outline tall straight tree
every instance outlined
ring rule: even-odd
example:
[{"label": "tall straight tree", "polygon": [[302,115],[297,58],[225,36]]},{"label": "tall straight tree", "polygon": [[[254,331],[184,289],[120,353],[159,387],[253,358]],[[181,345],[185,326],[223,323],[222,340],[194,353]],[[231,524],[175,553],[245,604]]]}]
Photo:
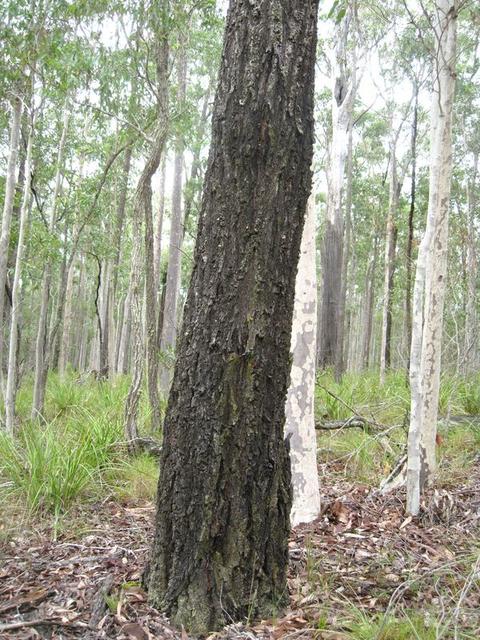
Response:
[{"label": "tall straight tree", "polygon": [[[32,411],[32,419],[39,417],[43,412],[47,371],[46,361],[47,338],[47,328],[48,310],[50,298],[50,290],[52,274],[52,266],[48,260],[43,269],[40,302],[35,350],[35,369]],[[54,190],[47,225],[47,232],[53,236],[57,219],[57,211],[63,177],[65,157],[65,150],[70,114],[70,107],[68,97],[64,106],[62,131],[59,143],[56,165]]]},{"label": "tall straight tree", "polygon": [[[15,409],[18,373],[17,368],[21,296],[21,290],[22,284],[21,277],[25,247],[27,221],[30,209],[31,195],[32,152],[35,129],[35,118],[33,112],[29,119],[29,128],[25,166],[25,174],[20,214],[19,227],[12,292],[9,343],[9,349],[5,398],[6,428],[9,433],[14,434]],[[31,84],[32,86],[31,111],[34,112],[34,76],[32,76]]]},{"label": "tall straight tree", "polygon": [[343,324],[342,277],[344,232],[343,199],[345,167],[348,151],[348,131],[352,124],[352,116],[356,77],[349,70],[347,52],[348,38],[351,21],[351,8],[349,2],[349,7],[343,19],[338,22],[335,35],[336,43],[332,63],[332,133],[328,177],[328,194],[324,235],[321,250],[323,284],[322,293],[319,356],[319,365],[323,367],[334,366],[337,379],[341,376],[343,365]]},{"label": "tall straight tree", "polygon": [[232,0],[229,8],[219,82],[213,113],[212,144],[204,186],[194,264],[164,427],[154,544],[145,580],[151,602],[189,630],[200,634],[251,614],[269,615],[287,601],[286,578],[291,499],[289,455],[283,435],[290,364],[289,354],[296,271],[307,201],[311,188],[311,166],[313,139],[313,98],[318,0]]},{"label": "tall straight tree", "polygon": [[[131,448],[137,435],[137,416],[143,376],[145,352],[146,356],[147,387],[151,411],[151,429],[158,429],[160,424],[160,409],[158,393],[158,346],[155,285],[154,276],[154,237],[152,203],[152,178],[159,166],[168,133],[168,76],[169,50],[168,27],[170,19],[169,8],[169,0],[159,0],[150,6],[150,19],[153,32],[157,39],[155,50],[157,88],[157,122],[153,140],[144,167],[137,184],[134,199],[132,225],[133,247],[130,276],[132,337],[133,341],[132,356],[132,378],[125,404],[125,414],[124,431]],[[142,288],[142,260],[141,243],[142,229],[144,230],[145,266],[145,282]],[[142,315],[142,292],[144,288],[145,294],[146,344],[144,346]]]},{"label": "tall straight tree", "polygon": [[[175,143],[174,169],[169,253],[164,305],[162,323],[162,330],[160,346],[162,352],[175,350],[177,331],[177,312],[181,273],[181,248],[183,236],[183,218],[182,201],[183,179],[184,149],[183,133],[178,133]],[[185,43],[181,37],[177,64],[178,90],[177,98],[180,108],[184,108],[186,94],[187,72],[187,64]],[[160,375],[160,388],[164,396],[168,395],[171,373],[168,367],[163,366]]]},{"label": "tall straight tree", "polygon": [[14,98],[12,105],[12,112],[8,160],[3,211],[1,223],[0,244],[0,386],[3,394],[3,321],[5,294],[5,287],[7,275],[8,251],[10,235],[11,222],[14,204],[14,199],[16,183],[16,174],[21,124],[22,102],[19,96]]},{"label": "tall straight tree", "polygon": [[413,300],[413,320],[410,364],[411,414],[408,441],[407,480],[407,510],[415,516],[419,513],[421,492],[424,486],[431,481],[436,468],[436,439],[440,377],[444,301],[447,265],[448,232],[452,163],[452,118],[454,98],[457,16],[459,4],[457,0],[435,0],[436,23],[434,27],[435,47],[431,117],[429,196],[426,230],[419,248]]}]

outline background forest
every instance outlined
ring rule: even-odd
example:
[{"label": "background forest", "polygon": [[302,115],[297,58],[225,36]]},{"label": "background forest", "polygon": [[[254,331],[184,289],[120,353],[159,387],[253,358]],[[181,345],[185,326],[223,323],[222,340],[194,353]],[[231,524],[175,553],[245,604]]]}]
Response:
[{"label": "background forest", "polygon": [[[83,623],[103,637],[175,637],[176,632],[151,614],[139,587],[141,565],[149,542],[149,519],[155,495],[163,424],[192,267],[227,10],[226,3],[213,0],[3,0],[0,9],[0,201],[3,207],[0,244],[0,553],[6,568],[0,567],[0,613],[13,637],[47,637],[9,617],[27,606],[43,607],[41,618],[86,634]],[[317,274],[316,383],[314,395],[323,529],[296,529],[291,541],[290,610],[286,616],[253,628],[251,619],[225,637],[309,637],[337,639],[478,638],[480,598],[478,532],[479,507],[480,381],[479,291],[480,11],[475,2],[460,3],[457,40],[450,217],[437,444],[439,483],[424,497],[424,520],[417,524],[404,514],[401,500],[384,494],[368,507],[366,495],[390,474],[405,453],[410,412],[409,370],[415,318],[414,286],[419,247],[426,228],[431,158],[431,95],[435,80],[434,1],[337,0],[320,4],[316,67],[312,252]],[[22,602],[11,602],[32,555],[43,571],[40,581],[26,579]],[[104,585],[89,564],[91,557],[107,559],[117,582]],[[98,617],[82,615],[100,593]],[[72,554],[88,556],[83,570]],[[69,569],[70,582],[59,583],[64,567]],[[81,605],[65,605],[64,594]]]}]

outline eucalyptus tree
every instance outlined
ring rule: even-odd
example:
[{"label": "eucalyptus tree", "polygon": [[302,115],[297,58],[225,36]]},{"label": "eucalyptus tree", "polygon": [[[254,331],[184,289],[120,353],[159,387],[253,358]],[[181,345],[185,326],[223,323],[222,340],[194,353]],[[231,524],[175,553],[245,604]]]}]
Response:
[{"label": "eucalyptus tree", "polygon": [[334,40],[335,44],[331,62],[332,104],[332,134],[327,174],[328,180],[328,194],[325,225],[322,243],[322,280],[321,325],[319,352],[319,363],[321,367],[335,366],[336,377],[341,374],[343,355],[343,324],[342,277],[344,234],[344,222],[343,207],[345,168],[348,151],[348,133],[352,126],[353,107],[356,89],[356,57],[350,55],[348,46],[353,33],[355,3],[347,1],[346,6],[340,4],[337,17]]},{"label": "eucalyptus tree", "polygon": [[287,394],[285,432],[290,444],[290,453],[293,496],[292,500],[291,521],[293,526],[314,520],[320,514],[320,496],[317,463],[317,446],[314,409],[316,367],[317,301],[315,211],[315,199],[313,191],[308,202],[297,270],[291,342],[292,360],[290,375],[290,383]]},{"label": "eucalyptus tree", "polygon": [[428,213],[425,233],[419,248],[413,300],[413,326],[410,365],[411,415],[408,442],[407,481],[407,510],[414,515],[418,514],[420,507],[420,494],[425,485],[431,481],[436,468],[436,440],[441,358],[443,316],[446,278],[448,233],[452,163],[452,126],[455,80],[457,17],[460,4],[459,0],[436,0],[433,4],[434,23],[432,29],[435,54],[433,60],[433,83],[431,117],[431,150]]},{"label": "eucalyptus tree", "polygon": [[310,192],[313,137],[313,95],[317,2],[259,1],[230,3],[220,73],[213,115],[212,144],[204,188],[193,270],[166,417],[160,467],[155,537],[146,584],[151,602],[189,630],[203,633],[253,612],[266,616],[286,601],[286,577],[291,490],[288,453],[283,438],[285,402],[289,373],[289,352],[296,269],[307,200]]}]

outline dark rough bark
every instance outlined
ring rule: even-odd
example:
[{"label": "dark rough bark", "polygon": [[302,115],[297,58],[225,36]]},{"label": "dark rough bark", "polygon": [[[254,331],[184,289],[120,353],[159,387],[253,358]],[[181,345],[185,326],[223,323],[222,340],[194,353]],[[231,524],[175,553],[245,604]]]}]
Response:
[{"label": "dark rough bark", "polygon": [[286,577],[291,496],[288,448],[283,439],[285,400],[289,379],[290,357],[289,353],[296,270],[307,200],[310,191],[313,130],[313,95],[317,0],[235,0],[230,5],[218,88],[213,115],[212,144],[204,188],[194,264],[164,428],[155,534],[150,566],[145,578],[151,602],[191,631],[201,633],[251,614],[268,615],[288,601]]}]

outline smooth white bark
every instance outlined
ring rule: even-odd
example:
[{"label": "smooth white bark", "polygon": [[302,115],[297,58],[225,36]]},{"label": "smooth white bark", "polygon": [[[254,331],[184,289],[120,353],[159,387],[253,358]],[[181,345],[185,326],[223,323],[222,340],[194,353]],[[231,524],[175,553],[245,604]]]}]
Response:
[{"label": "smooth white bark", "polygon": [[426,230],[420,246],[415,282],[413,301],[413,319],[410,374],[411,394],[411,414],[408,443],[407,478],[407,511],[414,515],[418,514],[420,506],[420,495],[424,486],[431,481],[436,468],[436,439],[440,377],[444,301],[447,265],[448,222],[452,164],[452,117],[455,82],[456,31],[457,5],[456,0],[437,0],[436,5],[437,22],[435,28],[436,47],[437,55],[434,64],[434,85],[431,114],[431,146],[429,200]]},{"label": "smooth white bark", "polygon": [[17,363],[18,341],[18,329],[20,318],[21,290],[21,274],[25,249],[25,237],[31,199],[32,152],[34,132],[34,122],[32,122],[29,133],[25,166],[25,177],[20,215],[18,240],[14,276],[12,287],[12,307],[10,320],[9,350],[5,401],[6,423],[6,430],[12,435],[14,430],[15,410],[17,384]]},{"label": "smooth white bark", "polygon": [[20,132],[22,105],[20,98],[15,98],[12,107],[12,114],[8,161],[7,168],[3,214],[1,223],[0,244],[0,384],[3,393],[2,367],[3,361],[3,321],[5,298],[5,286],[7,273],[8,251],[15,192],[16,184],[16,174],[18,155]]},{"label": "smooth white bark", "polygon": [[292,362],[290,386],[287,395],[285,433],[290,439],[290,449],[293,495],[291,521],[293,526],[303,522],[309,522],[316,518],[320,511],[320,498],[316,454],[317,449],[314,416],[314,402],[316,347],[317,299],[315,228],[315,211],[313,195],[308,203],[297,273],[291,343],[293,358]]}]

